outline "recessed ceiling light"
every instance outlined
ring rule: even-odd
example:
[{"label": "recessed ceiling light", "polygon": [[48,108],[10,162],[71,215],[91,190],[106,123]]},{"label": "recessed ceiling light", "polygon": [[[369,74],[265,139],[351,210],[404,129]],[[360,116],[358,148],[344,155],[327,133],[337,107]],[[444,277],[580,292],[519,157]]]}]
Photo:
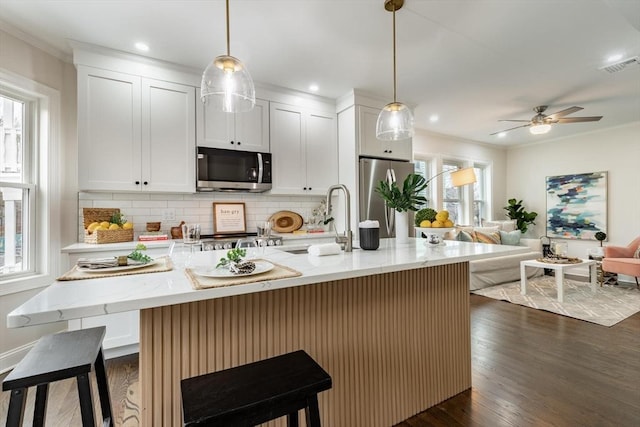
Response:
[{"label": "recessed ceiling light", "polygon": [[607,58],[607,62],[610,62],[608,63],[619,61],[624,56],[621,54],[615,54],[613,55],[612,55]]},{"label": "recessed ceiling light", "polygon": [[149,51],[149,46],[145,43],[141,42],[137,42],[136,44],[135,42],[135,48],[139,50],[140,51],[146,52]]},{"label": "recessed ceiling light", "polygon": [[501,132],[497,134],[498,138],[504,138],[506,136],[506,132]]},{"label": "recessed ceiling light", "polygon": [[316,84],[312,84],[309,86],[309,90],[313,92],[317,92],[319,90],[319,86]]},{"label": "recessed ceiling light", "polygon": [[429,119],[432,123],[438,122],[439,120],[439,116],[436,114],[432,114]]}]

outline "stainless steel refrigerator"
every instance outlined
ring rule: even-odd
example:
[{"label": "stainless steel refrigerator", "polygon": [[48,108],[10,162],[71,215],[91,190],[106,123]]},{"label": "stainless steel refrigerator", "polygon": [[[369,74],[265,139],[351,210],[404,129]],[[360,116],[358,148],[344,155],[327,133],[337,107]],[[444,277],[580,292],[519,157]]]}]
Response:
[{"label": "stainless steel refrigerator", "polygon": [[[380,181],[396,181],[401,188],[405,178],[410,174],[414,172],[414,164],[409,162],[375,159],[361,158],[359,164],[359,220],[363,221],[368,219],[373,220],[378,220],[380,224],[380,238],[391,237],[395,237],[395,210],[387,207],[383,198],[374,190]],[[414,236],[414,228],[412,227],[414,220],[414,212],[409,211],[409,236]]]}]

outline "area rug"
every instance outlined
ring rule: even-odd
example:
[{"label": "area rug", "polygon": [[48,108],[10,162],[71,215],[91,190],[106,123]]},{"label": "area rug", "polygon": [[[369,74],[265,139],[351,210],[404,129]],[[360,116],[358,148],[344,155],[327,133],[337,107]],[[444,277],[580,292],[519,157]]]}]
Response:
[{"label": "area rug", "polygon": [[554,276],[544,276],[530,279],[527,284],[527,296],[520,295],[520,281],[505,284],[472,291],[472,293],[529,307],[539,309],[605,326],[611,326],[640,311],[640,292],[635,285],[598,286],[595,295],[591,290],[589,283],[565,279],[564,284],[564,303],[557,302],[557,290]]}]

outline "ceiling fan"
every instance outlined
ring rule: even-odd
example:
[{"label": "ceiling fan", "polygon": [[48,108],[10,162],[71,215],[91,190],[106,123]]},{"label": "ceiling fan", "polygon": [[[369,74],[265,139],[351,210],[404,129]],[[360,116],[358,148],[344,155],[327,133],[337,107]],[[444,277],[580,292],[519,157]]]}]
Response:
[{"label": "ceiling fan", "polygon": [[500,120],[498,121],[517,122],[524,122],[525,124],[490,134],[491,135],[495,135],[502,132],[505,132],[524,127],[531,127],[530,132],[534,134],[542,134],[547,132],[551,129],[551,124],[560,123],[573,123],[599,121],[604,116],[576,117],[563,117],[573,113],[574,113],[583,109],[582,107],[575,106],[562,110],[550,115],[545,115],[544,112],[549,106],[538,106],[533,109],[536,114],[531,120]]}]

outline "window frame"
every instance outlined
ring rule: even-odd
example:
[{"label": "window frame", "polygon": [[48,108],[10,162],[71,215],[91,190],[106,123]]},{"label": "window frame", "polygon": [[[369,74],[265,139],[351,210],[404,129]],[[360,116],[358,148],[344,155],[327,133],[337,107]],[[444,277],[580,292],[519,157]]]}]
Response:
[{"label": "window frame", "polygon": [[26,166],[33,181],[29,185],[34,185],[29,193],[30,205],[28,215],[31,226],[28,238],[29,248],[33,251],[29,263],[29,271],[25,271],[0,278],[0,296],[21,292],[50,285],[60,273],[60,217],[61,203],[59,155],[60,93],[56,90],[27,78],[0,68],[0,92],[11,98],[28,101],[30,110],[24,114],[28,119],[23,120],[23,126],[31,139],[30,144],[24,144],[26,138],[23,134],[23,148],[30,150],[28,154],[31,158],[31,164]]}]

